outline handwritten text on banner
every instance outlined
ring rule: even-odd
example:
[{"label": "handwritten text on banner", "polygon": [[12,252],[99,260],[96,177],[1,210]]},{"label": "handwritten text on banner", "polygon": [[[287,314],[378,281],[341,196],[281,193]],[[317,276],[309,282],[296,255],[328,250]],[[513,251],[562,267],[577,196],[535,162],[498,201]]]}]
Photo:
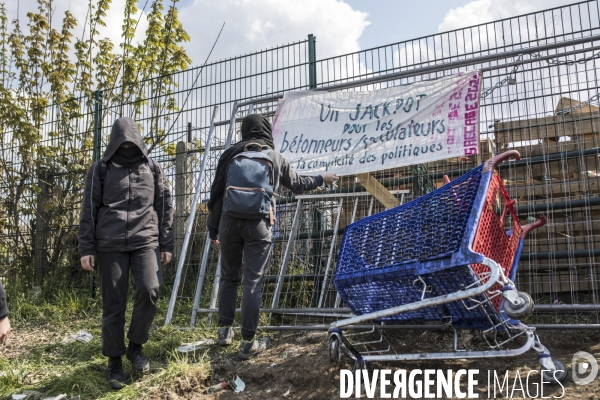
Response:
[{"label": "handwritten text on banner", "polygon": [[472,155],[478,152],[480,72],[475,71],[430,81],[417,82],[409,85],[362,92],[316,92],[296,91],[287,93],[278,108],[274,121],[273,133],[276,149],[289,159],[293,168],[303,175],[313,175],[329,172],[345,175],[379,170],[455,157]]}]

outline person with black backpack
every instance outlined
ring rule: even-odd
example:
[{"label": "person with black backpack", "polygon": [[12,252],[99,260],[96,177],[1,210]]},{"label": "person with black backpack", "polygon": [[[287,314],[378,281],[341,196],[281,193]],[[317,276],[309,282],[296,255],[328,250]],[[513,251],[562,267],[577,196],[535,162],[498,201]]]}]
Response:
[{"label": "person with black backpack", "polygon": [[242,140],[223,153],[218,162],[215,179],[212,184],[208,206],[210,211],[207,223],[210,239],[220,247],[221,259],[221,274],[218,298],[219,320],[218,340],[220,345],[230,345],[233,341],[234,333],[232,328],[238,295],[238,287],[243,284],[241,311],[241,330],[242,338],[238,355],[241,359],[247,359],[265,350],[270,344],[269,338],[254,339],[258,325],[264,275],[267,268],[271,246],[271,228],[274,222],[275,208],[274,193],[280,184],[297,194],[314,189],[324,183],[331,184],[339,178],[334,174],[325,174],[321,176],[305,177],[298,175],[285,157],[275,150],[270,121],[260,114],[251,114],[243,119],[241,128]]},{"label": "person with black backpack", "polygon": [[[92,272],[96,263],[98,268],[103,310],[102,319],[102,354],[109,357],[107,373],[108,384],[115,389],[121,389],[126,383],[121,357],[125,355],[131,362],[133,372],[145,372],[149,370],[149,365],[141,346],[147,342],[149,330],[156,312],[156,303],[162,279],[161,265],[169,264],[173,252],[172,205],[172,196],[161,166],[150,158],[136,122],[130,118],[123,117],[116,120],[112,127],[110,139],[103,157],[91,165],[87,175],[81,211],[78,242],[82,268]],[[134,283],[134,306],[128,333],[129,344],[126,349],[124,338],[125,316],[129,283],[129,271],[132,272]]]}]

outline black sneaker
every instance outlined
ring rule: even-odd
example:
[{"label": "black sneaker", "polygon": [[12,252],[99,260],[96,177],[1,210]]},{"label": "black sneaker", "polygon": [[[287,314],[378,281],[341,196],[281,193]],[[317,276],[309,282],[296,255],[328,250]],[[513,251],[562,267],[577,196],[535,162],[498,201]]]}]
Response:
[{"label": "black sneaker", "polygon": [[264,338],[256,339],[256,338],[251,341],[242,340],[240,346],[238,356],[243,359],[248,359],[256,355],[265,350],[269,347],[271,343],[271,339],[267,337],[262,337]]},{"label": "black sneaker", "polygon": [[126,385],[126,381],[125,376],[123,370],[121,357],[118,358],[109,358],[107,370],[107,380],[110,387],[117,390],[121,389]]},{"label": "black sneaker", "polygon": [[144,354],[141,345],[130,342],[126,352],[126,356],[128,360],[130,360],[134,372],[141,373],[147,372],[150,368],[149,363]]},{"label": "black sneaker", "polygon": [[218,339],[219,345],[224,346],[230,345],[232,343],[234,336],[234,332],[232,327],[222,327],[218,329]]}]

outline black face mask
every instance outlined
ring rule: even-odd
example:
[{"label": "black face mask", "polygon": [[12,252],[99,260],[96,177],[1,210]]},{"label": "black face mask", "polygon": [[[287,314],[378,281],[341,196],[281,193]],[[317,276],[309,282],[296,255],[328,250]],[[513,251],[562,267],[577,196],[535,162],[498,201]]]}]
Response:
[{"label": "black face mask", "polygon": [[116,154],[118,154],[124,158],[127,159],[133,159],[138,157],[143,154],[142,153],[140,149],[137,146],[125,147],[122,146],[117,149]]}]

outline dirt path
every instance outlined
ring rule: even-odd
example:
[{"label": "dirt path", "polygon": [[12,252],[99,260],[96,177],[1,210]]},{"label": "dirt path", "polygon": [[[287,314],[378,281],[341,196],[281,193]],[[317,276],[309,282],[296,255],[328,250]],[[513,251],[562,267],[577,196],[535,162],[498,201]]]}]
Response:
[{"label": "dirt path", "polygon": [[[340,368],[353,369],[353,362],[343,355],[340,364],[333,364],[329,362],[328,339],[326,332],[286,332],[274,336],[275,341],[273,347],[253,360],[241,362],[232,356],[212,362],[213,381],[216,382],[236,372],[246,383],[246,391],[236,394],[230,391],[215,393],[214,398],[222,399],[338,399],[340,392]],[[564,362],[570,372],[564,390],[564,399],[598,399],[600,395],[600,377],[590,384],[585,386],[575,385],[571,377],[571,358],[576,351],[586,351],[600,359],[600,332],[590,331],[543,331],[538,334],[542,342],[551,352],[553,356]],[[530,351],[521,356],[510,358],[444,361],[423,361],[374,364],[368,368],[409,369],[479,369],[479,388],[480,398],[487,398],[487,371],[496,371],[499,377],[509,370],[511,391],[517,369],[523,377],[532,369],[538,370],[537,355],[534,351]],[[404,351],[441,350],[450,350],[452,346],[452,335],[448,333],[432,332],[401,331],[393,334],[392,343]],[[562,387],[544,385],[544,396],[562,397]],[[477,335],[467,335],[462,345],[479,344]],[[524,398],[517,384],[517,389],[513,393],[513,398]],[[535,396],[535,386],[530,384],[530,396]],[[496,398],[505,398],[497,392]],[[540,374],[531,374],[539,378]]]},{"label": "dirt path", "polygon": [[[274,345],[264,353],[253,359],[243,362],[237,359],[235,348],[225,350],[218,347],[212,347],[200,357],[210,359],[210,371],[203,366],[199,371],[200,375],[186,375],[185,379],[172,376],[168,378],[177,382],[169,385],[170,389],[144,398],[163,399],[334,399],[340,398],[340,369],[354,370],[354,363],[343,354],[340,363],[334,364],[329,361],[328,338],[327,333],[322,331],[288,331],[273,334]],[[600,331],[541,331],[538,336],[554,357],[564,362],[569,372],[563,393],[561,387],[545,385],[544,396],[592,400],[600,400],[600,377],[589,385],[579,386],[574,384],[571,375],[571,362],[574,352],[585,351],[600,359]],[[477,392],[481,398],[487,398],[487,381],[488,371],[502,377],[509,370],[510,389],[514,386],[516,370],[520,372],[524,383],[528,371],[539,369],[536,351],[529,351],[521,356],[510,358],[487,358],[472,360],[427,361],[376,363],[368,365],[369,371],[376,369],[407,370],[422,369],[451,369],[455,372],[460,369],[479,369]],[[53,358],[56,352],[61,352],[63,358],[70,353],[70,348],[57,345],[68,329],[54,329],[49,325],[16,331],[9,345],[1,349],[0,356],[6,360],[21,358],[30,354],[34,357]],[[404,353],[430,351],[453,351],[453,337],[451,332],[429,331],[402,331],[389,333],[390,341],[398,352]],[[112,396],[104,381],[104,359],[93,356],[100,351],[99,342],[94,342],[94,349],[81,345],[73,347],[86,351],[91,361],[83,366],[81,371],[89,378],[98,380],[99,395]],[[207,395],[205,391],[206,386],[218,383],[228,378],[235,373],[246,383],[246,391],[236,394],[229,390]],[[43,374],[57,374],[53,381],[70,378],[63,373],[68,370],[63,361],[56,370],[40,371],[27,367],[27,382],[35,387],[35,380],[48,378]],[[476,332],[464,332],[458,345],[463,348],[473,349],[485,343]],[[517,385],[512,398],[524,398]],[[35,390],[45,391],[49,386],[45,384]],[[153,346],[164,346],[163,341],[158,341]],[[178,347],[180,342],[172,342],[169,346]],[[536,386],[530,385],[532,397]],[[498,391],[496,398],[504,398]]]}]

